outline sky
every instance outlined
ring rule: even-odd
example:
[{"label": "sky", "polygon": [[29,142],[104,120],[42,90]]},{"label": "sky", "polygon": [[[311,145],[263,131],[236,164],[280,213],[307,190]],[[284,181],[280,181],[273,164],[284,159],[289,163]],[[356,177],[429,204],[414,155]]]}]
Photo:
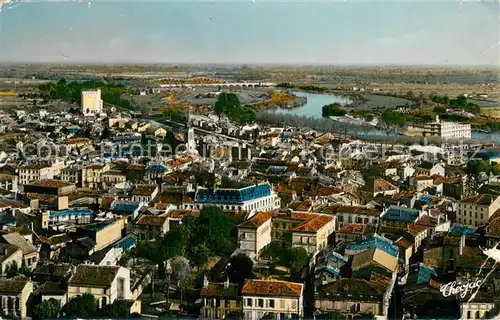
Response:
[{"label": "sky", "polygon": [[232,0],[182,1],[116,1],[95,0],[91,2],[33,0],[4,6],[0,16],[0,62],[12,62],[111,63],[200,63],[257,64],[262,63],[285,64],[384,65],[499,65],[500,3],[492,0],[457,1],[449,0],[440,2],[423,0],[373,1],[319,1],[315,0],[293,1]]}]

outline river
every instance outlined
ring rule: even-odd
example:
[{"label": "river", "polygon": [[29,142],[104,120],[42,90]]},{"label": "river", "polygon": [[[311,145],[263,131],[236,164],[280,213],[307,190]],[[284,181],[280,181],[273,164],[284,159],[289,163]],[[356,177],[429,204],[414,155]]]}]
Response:
[{"label": "river", "polygon": [[[298,116],[304,116],[318,119],[322,118],[322,106],[333,103],[340,103],[344,105],[349,103],[352,101],[347,98],[338,96],[325,94],[308,93],[297,91],[293,92],[298,96],[307,96],[307,103],[300,107],[290,109],[286,108],[277,108],[266,112],[270,112],[288,114]],[[472,140],[479,142],[500,144],[500,133],[472,132]],[[357,132],[356,135],[370,137],[384,137],[388,138],[386,132],[374,128],[374,129],[367,133]],[[401,135],[395,134],[393,138],[396,139]]]}]

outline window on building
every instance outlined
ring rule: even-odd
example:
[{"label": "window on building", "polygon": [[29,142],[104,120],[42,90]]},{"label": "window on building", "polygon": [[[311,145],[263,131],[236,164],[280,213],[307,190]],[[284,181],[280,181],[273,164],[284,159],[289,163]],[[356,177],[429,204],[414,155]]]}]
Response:
[{"label": "window on building", "polygon": [[467,311],[467,319],[471,319],[471,311]]},{"label": "window on building", "polygon": [[280,309],[285,309],[286,301],[282,299],[280,301]]},{"label": "window on building", "polygon": [[274,299],[270,299],[269,302],[269,307],[271,308],[275,308],[275,303]]},{"label": "window on building", "polygon": [[258,299],[258,307],[263,308],[264,306],[264,299]]},{"label": "window on building", "polygon": [[247,302],[247,306],[252,307],[252,300],[253,299],[249,298],[245,301]]}]

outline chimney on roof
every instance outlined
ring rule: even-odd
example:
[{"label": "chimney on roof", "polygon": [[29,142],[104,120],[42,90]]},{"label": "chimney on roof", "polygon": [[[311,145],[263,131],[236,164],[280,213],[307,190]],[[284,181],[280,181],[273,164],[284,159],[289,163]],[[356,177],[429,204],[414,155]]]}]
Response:
[{"label": "chimney on roof", "polygon": [[462,255],[463,253],[463,248],[465,245],[465,235],[462,235],[460,241],[459,250],[459,254]]}]

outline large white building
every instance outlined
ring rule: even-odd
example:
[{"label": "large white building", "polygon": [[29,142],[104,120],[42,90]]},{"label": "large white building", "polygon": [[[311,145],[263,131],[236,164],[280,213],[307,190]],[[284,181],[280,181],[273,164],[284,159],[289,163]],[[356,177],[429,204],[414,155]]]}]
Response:
[{"label": "large white building", "polygon": [[407,135],[411,136],[426,137],[436,137],[447,140],[462,139],[471,139],[471,125],[468,123],[461,123],[455,122],[441,121],[437,115],[436,117],[436,121],[431,123],[412,125],[407,127]]},{"label": "large white building", "polygon": [[265,247],[270,244],[272,239],[271,232],[272,214],[268,212],[259,212],[250,219],[238,225],[238,248],[243,251],[253,260],[259,260],[261,251]]},{"label": "large white building", "polygon": [[500,208],[500,196],[491,195],[487,194],[480,194],[480,195],[465,199],[459,202],[458,206],[457,215],[456,215],[458,223],[465,225],[475,226],[477,227],[486,224],[491,216]]},{"label": "large white building", "polygon": [[206,206],[216,206],[226,211],[248,211],[252,212],[267,211],[272,211],[280,208],[281,201],[279,197],[272,189],[268,183],[265,183],[237,189],[233,188],[217,188],[213,189],[199,188],[196,193],[193,200],[183,202],[183,209],[194,210],[198,210]]},{"label": "large white building", "polygon": [[89,116],[99,114],[103,111],[103,102],[101,98],[101,89],[96,89],[94,90],[88,90],[82,91],[81,96],[81,101],[82,111],[84,115]]}]

